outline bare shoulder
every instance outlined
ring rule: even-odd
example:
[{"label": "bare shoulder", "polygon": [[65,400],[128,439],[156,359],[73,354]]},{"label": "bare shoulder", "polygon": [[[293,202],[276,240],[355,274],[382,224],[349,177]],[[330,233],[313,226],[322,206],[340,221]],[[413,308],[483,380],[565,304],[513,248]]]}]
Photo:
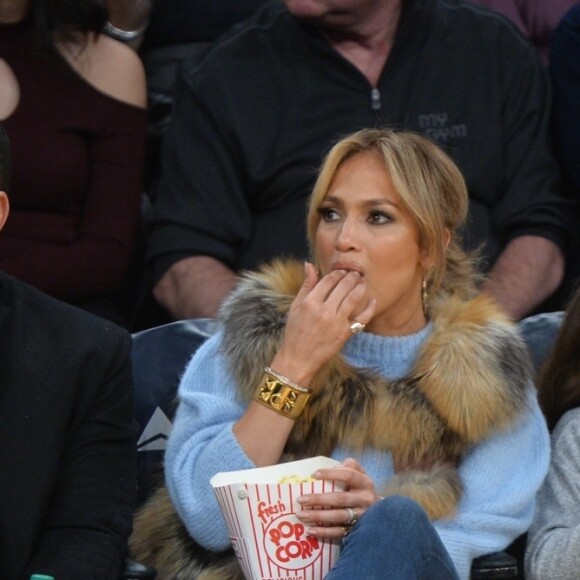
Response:
[{"label": "bare shoulder", "polygon": [[6,61],[0,58],[0,120],[4,120],[8,118],[17,107],[20,97],[20,90],[18,82],[12,70]]},{"label": "bare shoulder", "polygon": [[79,51],[76,47],[61,46],[62,52],[68,62],[85,80],[99,91],[117,100],[142,108],[146,108],[146,82],[144,70],[141,60],[134,50],[118,41],[104,35],[95,36],[90,34],[83,50]]}]

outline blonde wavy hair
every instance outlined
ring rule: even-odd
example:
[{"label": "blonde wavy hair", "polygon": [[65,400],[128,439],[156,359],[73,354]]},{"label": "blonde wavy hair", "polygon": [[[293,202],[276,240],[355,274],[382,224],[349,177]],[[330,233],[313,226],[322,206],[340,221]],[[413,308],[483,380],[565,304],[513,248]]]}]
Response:
[{"label": "blonde wavy hair", "polygon": [[[378,129],[364,129],[343,138],[332,147],[322,164],[310,198],[307,221],[308,235],[313,261],[317,263],[315,237],[321,217],[318,210],[326,195],[338,170],[344,162],[354,156],[368,152],[377,152],[383,160],[387,172],[404,208],[414,220],[419,232],[419,243],[433,258],[433,265],[425,275],[430,296],[434,297],[442,293],[468,298],[474,296],[479,278],[475,265],[476,257],[462,250],[459,229],[464,223],[468,212],[468,194],[464,178],[454,162],[435,144],[423,136],[410,132],[400,132]],[[451,236],[447,245],[447,233]]]}]

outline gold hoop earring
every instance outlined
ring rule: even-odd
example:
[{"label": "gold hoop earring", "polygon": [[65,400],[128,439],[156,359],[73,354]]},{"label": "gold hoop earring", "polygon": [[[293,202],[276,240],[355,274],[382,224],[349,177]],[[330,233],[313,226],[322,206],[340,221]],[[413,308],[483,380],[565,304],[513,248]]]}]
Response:
[{"label": "gold hoop earring", "polygon": [[425,316],[427,317],[428,313],[428,297],[429,297],[427,289],[427,282],[424,278],[422,281],[422,293],[421,295],[423,311]]}]

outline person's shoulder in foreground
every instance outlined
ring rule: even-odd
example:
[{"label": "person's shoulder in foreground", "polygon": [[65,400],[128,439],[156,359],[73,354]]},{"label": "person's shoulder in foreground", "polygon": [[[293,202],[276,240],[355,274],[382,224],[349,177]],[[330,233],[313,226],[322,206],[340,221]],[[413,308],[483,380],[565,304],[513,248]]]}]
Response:
[{"label": "person's shoulder in foreground", "polygon": [[552,349],[541,369],[538,382],[539,400],[552,432],[552,455],[548,476],[539,492],[534,521],[529,531],[525,562],[526,578],[530,580],[569,580],[580,577],[580,517],[578,508],[580,501],[580,363],[578,356],[580,345],[580,287],[577,288],[566,309],[562,325]]},{"label": "person's shoulder in foreground", "polygon": [[3,427],[10,436],[1,439],[0,450],[9,479],[0,479],[0,514],[3,524],[0,534],[0,575],[4,578],[26,578],[35,573],[52,575],[59,580],[77,580],[81,578],[112,580],[120,574],[126,555],[126,542],[131,530],[135,493],[135,430],[133,424],[133,399],[130,357],[131,340],[127,332],[106,321],[58,301],[0,271],[0,363],[3,393],[1,408]]},{"label": "person's shoulder in foreground", "polygon": [[537,508],[533,524],[529,531],[525,563],[526,577],[530,580],[569,580],[579,577],[580,565],[580,517],[577,512],[580,496],[580,483],[579,479],[580,467],[580,409],[574,409],[567,412],[559,422],[552,436],[552,447],[553,451],[550,469],[546,480],[538,495]]}]

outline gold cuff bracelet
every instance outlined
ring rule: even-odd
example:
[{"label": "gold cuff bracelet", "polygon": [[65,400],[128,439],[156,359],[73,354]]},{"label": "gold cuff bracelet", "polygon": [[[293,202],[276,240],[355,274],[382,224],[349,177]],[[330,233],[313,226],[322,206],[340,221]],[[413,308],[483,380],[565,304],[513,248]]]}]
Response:
[{"label": "gold cuff bracelet", "polygon": [[280,379],[281,375],[274,376],[267,371],[264,375],[263,379],[255,393],[254,400],[285,417],[295,420],[301,415],[310,397],[311,390],[291,385],[286,383]]}]

